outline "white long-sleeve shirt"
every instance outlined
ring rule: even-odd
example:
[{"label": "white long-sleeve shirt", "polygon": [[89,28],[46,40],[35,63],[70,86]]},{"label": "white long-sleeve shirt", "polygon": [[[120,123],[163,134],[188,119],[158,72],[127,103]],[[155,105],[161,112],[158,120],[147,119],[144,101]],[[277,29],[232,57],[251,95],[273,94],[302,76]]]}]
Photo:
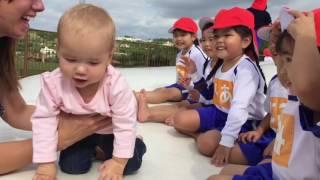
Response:
[{"label": "white long-sleeve shirt", "polygon": [[[302,125],[304,122],[311,121],[313,122],[313,112],[301,106],[297,99],[293,100],[292,101],[289,96],[289,101],[286,106],[282,112],[281,117],[278,122],[278,124],[274,146],[272,157],[272,163],[273,179],[290,180],[320,180],[320,138],[315,136],[311,131],[307,131],[302,129]],[[317,128],[320,128],[319,124]]]},{"label": "white long-sleeve shirt", "polygon": [[274,76],[270,81],[267,93],[267,97],[265,103],[265,111],[271,114],[270,126],[275,132],[278,125],[278,121],[280,117],[282,111],[285,107],[288,101],[288,97],[289,93],[287,89],[281,85],[279,78],[276,76]]},{"label": "white long-sleeve shirt", "polygon": [[214,103],[218,109],[228,114],[227,120],[225,125],[221,132],[222,136],[219,144],[229,147],[233,147],[234,143],[237,138],[242,126],[248,119],[257,120],[262,120],[266,113],[264,109],[264,100],[265,102],[264,88],[265,82],[254,62],[250,60],[248,56],[243,55],[238,62],[231,68],[227,72],[222,72],[220,67],[215,75],[214,82]]}]

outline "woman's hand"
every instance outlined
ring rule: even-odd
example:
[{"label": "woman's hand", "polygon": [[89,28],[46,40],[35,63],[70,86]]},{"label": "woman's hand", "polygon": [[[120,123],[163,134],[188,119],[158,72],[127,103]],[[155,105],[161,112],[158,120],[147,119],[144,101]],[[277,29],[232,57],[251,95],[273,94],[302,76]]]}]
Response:
[{"label": "woman's hand", "polygon": [[92,134],[97,131],[102,129],[112,124],[112,120],[111,117],[106,117],[96,114],[98,115],[74,115],[63,113],[62,112],[59,116],[58,136],[58,150],[62,150],[66,148],[76,142]]}]

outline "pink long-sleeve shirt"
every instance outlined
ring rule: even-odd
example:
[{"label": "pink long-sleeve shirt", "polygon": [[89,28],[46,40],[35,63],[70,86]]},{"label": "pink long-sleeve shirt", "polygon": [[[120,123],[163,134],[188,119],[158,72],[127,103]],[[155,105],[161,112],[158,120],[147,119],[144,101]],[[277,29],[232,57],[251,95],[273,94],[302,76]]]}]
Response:
[{"label": "pink long-sleeve shirt", "polygon": [[79,93],[73,85],[70,79],[64,78],[59,68],[51,72],[42,73],[41,82],[42,87],[37,101],[36,108],[31,120],[32,124],[33,138],[33,162],[38,163],[52,162],[57,160],[57,148],[58,138],[57,134],[58,120],[57,115],[62,111],[68,113],[79,115],[98,114],[112,118],[112,125],[104,129],[96,132],[100,134],[115,134],[113,155],[120,158],[129,158],[133,156],[136,135],[137,103],[133,93],[125,79],[115,68],[109,65],[104,78],[92,100],[88,103],[85,103]]}]

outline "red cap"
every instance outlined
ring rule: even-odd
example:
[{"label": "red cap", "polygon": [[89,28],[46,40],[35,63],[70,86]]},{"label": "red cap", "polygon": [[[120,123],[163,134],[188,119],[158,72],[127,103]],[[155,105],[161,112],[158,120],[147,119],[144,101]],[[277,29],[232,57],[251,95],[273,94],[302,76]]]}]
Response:
[{"label": "red cap", "polygon": [[243,26],[248,27],[251,31],[253,39],[253,41],[254,49],[252,53],[255,53],[258,58],[259,53],[256,35],[254,28],[254,17],[252,13],[245,9],[237,7],[233,7],[235,8],[227,9],[223,9],[219,11],[215,18],[214,25],[211,29],[217,29],[230,28],[236,26]]},{"label": "red cap", "polygon": [[258,10],[263,11],[266,9],[267,5],[267,0],[254,0],[251,6],[251,8]]},{"label": "red cap", "polygon": [[181,18],[175,22],[173,26],[169,29],[169,33],[173,33],[174,30],[179,29],[184,31],[193,33],[197,33],[198,29],[197,24],[193,21],[194,20],[188,17],[183,17]]},{"label": "red cap", "polygon": [[270,57],[271,56],[271,52],[269,48],[265,48],[263,51],[263,55],[267,57]]},{"label": "red cap", "polygon": [[315,27],[316,35],[317,42],[317,46],[320,47],[320,8],[313,10],[314,16]]}]

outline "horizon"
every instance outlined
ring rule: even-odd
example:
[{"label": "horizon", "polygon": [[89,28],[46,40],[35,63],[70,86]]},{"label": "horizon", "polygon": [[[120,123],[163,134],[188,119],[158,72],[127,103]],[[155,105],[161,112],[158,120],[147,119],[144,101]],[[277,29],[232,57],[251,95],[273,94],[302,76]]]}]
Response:
[{"label": "horizon", "polygon": [[[168,0],[139,0],[135,1],[125,0],[120,1],[112,0],[70,0],[66,1],[62,0],[56,0],[54,1],[44,1],[46,9],[44,12],[39,13],[35,19],[31,21],[31,28],[55,32],[58,20],[64,11],[77,4],[81,1],[103,7],[112,17],[116,25],[117,31],[117,37],[129,36],[146,40],[151,39],[168,38],[172,38],[172,35],[168,31],[172,24],[179,18],[183,16],[187,16],[193,18],[196,22],[201,17],[205,16],[210,17],[214,16],[220,8],[228,8],[236,6],[244,8],[250,7],[253,0],[230,0],[226,1],[212,0],[193,1],[191,0],[178,0],[174,1]],[[281,7],[286,6],[295,9],[306,11],[312,10],[315,7],[319,7],[319,0],[306,0],[302,1],[296,0],[269,0],[267,10],[270,14],[273,21],[278,15]]]}]

